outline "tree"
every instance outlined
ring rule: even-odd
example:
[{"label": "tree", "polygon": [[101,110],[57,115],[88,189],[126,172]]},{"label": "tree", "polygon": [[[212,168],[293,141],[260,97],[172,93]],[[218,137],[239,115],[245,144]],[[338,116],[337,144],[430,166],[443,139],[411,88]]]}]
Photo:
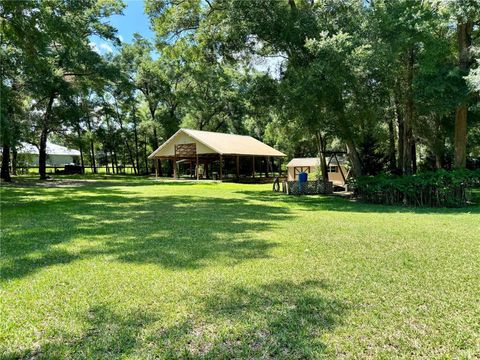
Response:
[{"label": "tree", "polygon": [[[214,131],[244,133],[274,144],[291,155],[319,156],[325,181],[327,177],[327,152],[332,149],[347,151],[353,174],[359,176],[385,171],[408,174],[415,172],[418,158],[427,154],[426,167],[449,168],[455,146],[456,166],[464,166],[466,154],[477,154],[477,108],[474,102],[480,90],[478,64],[473,60],[478,42],[478,1],[395,1],[321,0],[244,1],[240,0],[178,1],[146,0],[146,8],[157,36],[154,43],[136,34],[131,44],[123,43],[118,52],[105,56],[95,53],[88,43],[91,34],[115,41],[115,29],[101,21],[107,15],[120,12],[122,5],[111,0],[76,3],[53,0],[45,1],[33,0],[19,3],[7,2],[0,9],[2,16],[2,101],[2,145],[5,159],[19,141],[36,134],[41,160],[41,177],[45,178],[46,142],[51,133],[67,143],[75,143],[93,168],[105,165],[115,173],[125,164],[132,164],[135,174],[150,170],[147,155],[182,126]],[[256,64],[257,59],[280,61],[279,72],[267,72]]]},{"label": "tree", "polygon": [[24,92],[25,84],[25,78],[20,70],[22,65],[22,54],[16,43],[16,29],[12,24],[13,14],[9,13],[9,7],[13,4],[4,4],[7,6],[0,6],[0,44],[0,57],[1,61],[0,74],[1,79],[0,86],[0,144],[2,148],[2,164],[0,176],[3,180],[9,182],[11,181],[10,166],[11,153],[18,144],[21,138],[23,125],[24,121],[21,120],[24,116],[26,96]]},{"label": "tree", "polygon": [[34,108],[43,112],[36,127],[39,133],[39,170],[41,179],[46,179],[46,144],[49,133],[58,129],[62,121],[55,113],[56,108],[61,103],[57,100],[62,97],[69,97],[73,95],[73,85],[78,77],[96,77],[101,72],[103,63],[101,57],[89,46],[89,36],[96,35],[106,39],[114,40],[115,29],[109,25],[102,22],[102,18],[121,11],[123,4],[112,0],[84,2],[80,3],[52,0],[50,1],[9,2],[3,4],[3,17],[11,27],[10,36],[16,47],[22,51],[22,71],[25,77],[30,80],[25,85],[35,101]]},{"label": "tree", "polygon": [[[480,25],[480,2],[473,0],[466,0],[461,2],[445,1],[448,10],[453,20],[457,21],[456,38],[457,36],[458,66],[459,73],[463,78],[468,75],[473,64],[471,52],[471,48],[473,44],[474,32],[474,24]],[[469,100],[466,81],[463,81],[461,85],[465,95],[459,99],[455,114],[455,124],[454,147],[455,150],[454,163],[455,168],[463,168],[466,166],[467,144],[467,123]]]},{"label": "tree", "polygon": [[129,78],[131,82],[143,95],[147,104],[151,121],[153,131],[152,142],[152,147],[156,149],[159,145],[159,140],[156,123],[158,123],[157,112],[161,103],[164,87],[163,83],[165,76],[159,60],[155,61],[152,57],[153,48],[151,43],[138,34],[134,34],[134,39],[132,44],[124,44],[121,49],[121,59],[125,73]]}]

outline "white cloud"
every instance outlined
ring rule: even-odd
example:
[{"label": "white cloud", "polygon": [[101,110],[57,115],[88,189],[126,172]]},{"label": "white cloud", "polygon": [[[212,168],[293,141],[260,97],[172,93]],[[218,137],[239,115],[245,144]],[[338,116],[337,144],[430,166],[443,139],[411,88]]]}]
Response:
[{"label": "white cloud", "polygon": [[92,41],[92,42],[89,43],[89,45],[93,51],[94,51],[100,54],[100,51],[96,43]]},{"label": "white cloud", "polygon": [[109,44],[104,42],[91,41],[89,44],[92,50],[96,52],[101,55],[105,54],[106,53],[110,53],[114,52],[114,51],[113,47]]},{"label": "white cloud", "polygon": [[104,51],[102,52],[109,52],[109,53],[113,52],[113,47],[106,43],[101,43],[99,46],[100,49]]}]

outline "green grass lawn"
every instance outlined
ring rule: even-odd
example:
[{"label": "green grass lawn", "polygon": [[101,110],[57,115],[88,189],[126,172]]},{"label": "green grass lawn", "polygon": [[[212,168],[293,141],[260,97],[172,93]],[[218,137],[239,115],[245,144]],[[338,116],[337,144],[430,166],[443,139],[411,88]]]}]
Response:
[{"label": "green grass lawn", "polygon": [[189,358],[415,358],[480,358],[480,206],[463,209],[413,209],[368,205],[330,197],[295,197],[272,193],[269,185],[166,182],[135,178],[101,179],[87,181],[67,180],[62,182],[34,185],[27,181],[19,185],[2,187],[1,230],[0,357],[37,359]]}]

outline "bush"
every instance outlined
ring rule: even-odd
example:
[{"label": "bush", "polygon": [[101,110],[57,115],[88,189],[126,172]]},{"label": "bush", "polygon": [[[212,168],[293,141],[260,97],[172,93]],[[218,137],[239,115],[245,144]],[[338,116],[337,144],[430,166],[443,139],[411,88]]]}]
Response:
[{"label": "bush", "polygon": [[469,193],[467,189],[480,186],[480,170],[471,171],[467,170],[457,170],[453,171],[439,170],[434,172],[424,172],[409,176],[394,176],[390,175],[366,176],[354,179],[349,183],[355,195],[368,202],[372,203],[394,205],[401,205],[419,207],[458,207],[467,206]]}]

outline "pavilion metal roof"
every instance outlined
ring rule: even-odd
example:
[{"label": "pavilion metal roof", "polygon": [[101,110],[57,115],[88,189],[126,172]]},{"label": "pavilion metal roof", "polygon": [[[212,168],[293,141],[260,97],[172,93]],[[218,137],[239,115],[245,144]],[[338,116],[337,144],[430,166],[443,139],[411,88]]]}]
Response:
[{"label": "pavilion metal roof", "polygon": [[224,155],[264,156],[281,157],[287,156],[281,152],[250,136],[239,135],[197,130],[187,129],[183,128],[179,130],[163,144],[150,155],[149,158],[162,157],[162,149],[166,148],[170,143],[175,143],[175,139],[182,134],[186,134],[203,145],[212,150],[212,153],[216,153]]}]

